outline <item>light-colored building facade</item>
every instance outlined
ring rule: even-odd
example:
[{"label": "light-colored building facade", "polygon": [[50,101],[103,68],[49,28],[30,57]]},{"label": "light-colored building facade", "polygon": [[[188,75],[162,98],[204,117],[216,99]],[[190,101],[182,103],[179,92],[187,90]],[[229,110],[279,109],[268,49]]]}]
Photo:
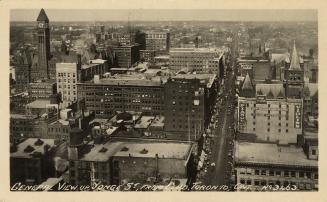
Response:
[{"label": "light-colored building facade", "polygon": [[297,142],[297,135],[302,134],[302,111],[303,105],[301,99],[294,99],[290,100],[280,99],[268,99],[264,96],[260,96],[256,98],[239,98],[239,104],[238,102],[239,111],[238,122],[239,128],[239,132],[242,133],[256,134],[257,140],[272,142],[278,142],[282,144],[295,143]]},{"label": "light-colored building facade", "polygon": [[170,47],[170,33],[168,32],[147,32],[145,33],[146,45],[146,50],[164,51],[168,52]]},{"label": "light-colored building facade", "polygon": [[242,87],[238,101],[238,129],[241,134],[254,134],[257,141],[277,142],[281,144],[297,143],[297,138],[302,132],[303,103],[302,99],[293,99],[285,97],[285,90],[282,83],[269,84],[265,83],[256,84],[255,89],[252,84],[248,74],[242,85]]},{"label": "light-colored building facade", "polygon": [[57,63],[56,66],[56,74],[57,88],[57,92],[61,94],[61,98],[63,102],[63,107],[67,107],[68,106],[77,100],[77,88],[76,86],[78,78],[77,65],[76,63]]},{"label": "light-colored building facade", "polygon": [[177,72],[181,70],[189,71],[204,72],[218,73],[219,69],[219,59],[220,59],[222,55],[219,50],[215,49],[203,48],[175,48],[170,50],[169,67],[172,71]]}]

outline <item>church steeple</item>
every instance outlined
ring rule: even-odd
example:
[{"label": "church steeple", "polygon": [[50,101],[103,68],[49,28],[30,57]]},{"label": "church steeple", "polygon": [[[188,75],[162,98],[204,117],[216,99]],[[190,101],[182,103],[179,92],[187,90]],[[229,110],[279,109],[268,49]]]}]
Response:
[{"label": "church steeple", "polygon": [[304,76],[304,72],[301,68],[299,59],[296,48],[295,41],[294,42],[293,49],[291,57],[291,61],[289,69],[285,69],[286,89],[286,96],[289,98],[302,98],[303,94]]},{"label": "church steeple", "polygon": [[247,74],[245,78],[241,88],[240,95],[242,97],[254,97],[255,92],[254,87],[252,83],[251,79],[248,73]]},{"label": "church steeple", "polygon": [[293,49],[291,59],[290,70],[301,70],[299,58],[297,53],[295,41],[294,42]]}]

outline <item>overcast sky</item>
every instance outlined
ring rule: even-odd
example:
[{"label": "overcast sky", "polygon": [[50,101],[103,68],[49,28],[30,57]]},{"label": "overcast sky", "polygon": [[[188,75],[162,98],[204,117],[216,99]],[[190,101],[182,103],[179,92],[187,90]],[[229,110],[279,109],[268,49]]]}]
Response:
[{"label": "overcast sky", "polygon": [[[45,9],[50,21],[127,21],[129,15],[130,21],[185,21],[189,20],[212,21],[317,21],[317,10],[202,10],[174,10],[162,9],[158,10],[150,9],[116,10],[97,10],[93,9],[85,10],[78,9],[74,10],[70,9],[62,10],[64,9]],[[40,10],[26,9],[16,9],[10,11],[10,21],[35,21]]]}]

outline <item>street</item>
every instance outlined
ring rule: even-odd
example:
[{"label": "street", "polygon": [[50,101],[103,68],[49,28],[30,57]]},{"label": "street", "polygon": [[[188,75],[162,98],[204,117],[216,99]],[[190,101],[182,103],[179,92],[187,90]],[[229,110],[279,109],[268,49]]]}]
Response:
[{"label": "street", "polygon": [[235,57],[235,46],[231,52],[231,57],[229,67],[229,71],[227,71],[224,86],[223,92],[221,96],[222,102],[221,104],[217,104],[218,109],[216,113],[218,120],[216,126],[212,132],[213,136],[211,142],[211,150],[212,154],[210,159],[210,164],[214,165],[209,169],[205,178],[203,184],[208,185],[229,185],[233,184],[233,150],[234,128],[234,112],[235,108],[234,104],[235,94],[235,89],[234,85],[235,79],[234,71]]}]

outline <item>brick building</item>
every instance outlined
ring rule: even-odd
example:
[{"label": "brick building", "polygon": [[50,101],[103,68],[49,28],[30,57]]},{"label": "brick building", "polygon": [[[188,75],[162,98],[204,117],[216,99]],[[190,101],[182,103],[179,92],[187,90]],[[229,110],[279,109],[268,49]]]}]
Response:
[{"label": "brick building", "polygon": [[85,99],[85,104],[87,109],[95,112],[97,117],[109,118],[113,116],[116,111],[137,111],[156,115],[163,114],[163,110],[164,91],[160,81],[155,81],[143,79],[138,79],[133,76],[110,78],[104,78],[94,82],[77,83],[78,99]]},{"label": "brick building", "polygon": [[209,122],[213,108],[217,90],[217,82],[215,74],[187,75],[182,74],[171,78],[165,83],[165,130],[167,133],[168,138],[187,140],[187,139],[194,140],[198,139]]},{"label": "brick building", "polygon": [[[318,160],[313,158],[308,158],[306,154],[301,147],[292,146],[286,147],[274,144],[239,142],[235,143],[235,160],[236,184],[240,183],[247,186],[247,190],[272,191],[277,186],[275,185],[286,187],[289,185],[291,189],[302,190],[318,190]],[[271,184],[272,188],[264,188],[264,187]],[[240,191],[243,189],[240,187]]]}]

